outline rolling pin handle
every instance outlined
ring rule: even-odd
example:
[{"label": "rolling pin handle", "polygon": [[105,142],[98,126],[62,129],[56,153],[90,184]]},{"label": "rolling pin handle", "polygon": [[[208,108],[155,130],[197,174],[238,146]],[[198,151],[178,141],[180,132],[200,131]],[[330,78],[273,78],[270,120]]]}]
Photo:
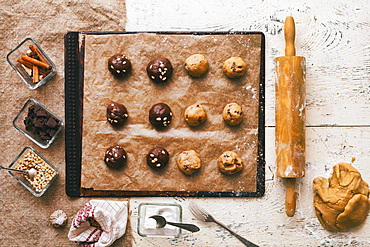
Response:
[{"label": "rolling pin handle", "polygon": [[295,24],[294,20],[292,16],[287,16],[285,20],[284,27],[284,34],[286,43],[285,54],[287,56],[295,56],[296,53],[295,48]]},{"label": "rolling pin handle", "polygon": [[296,195],[295,190],[296,178],[287,178],[286,181],[286,199],[285,203],[286,213],[288,217],[293,217],[295,213],[296,209]]}]

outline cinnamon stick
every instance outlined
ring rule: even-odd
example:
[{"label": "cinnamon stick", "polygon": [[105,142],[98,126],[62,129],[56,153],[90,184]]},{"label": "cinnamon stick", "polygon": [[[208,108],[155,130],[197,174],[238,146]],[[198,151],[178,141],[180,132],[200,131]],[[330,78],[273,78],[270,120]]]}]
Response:
[{"label": "cinnamon stick", "polygon": [[33,83],[35,83],[35,84],[39,82],[39,67],[35,65],[34,64],[32,70],[33,74],[32,75],[33,79]]},{"label": "cinnamon stick", "polygon": [[21,58],[26,61],[38,66],[46,69],[50,69],[52,67],[46,63],[45,63],[41,61],[30,57],[25,55],[24,54]]},{"label": "cinnamon stick", "polygon": [[[23,58],[18,58],[17,61],[26,67],[32,70],[33,70],[33,64],[22,59]],[[48,71],[43,68],[39,68],[39,74],[46,76],[49,72],[50,71]]]},{"label": "cinnamon stick", "polygon": [[33,53],[37,54],[38,59],[41,59],[39,60],[45,63],[47,63],[45,59],[43,57],[41,53],[34,45],[30,45],[29,48]]}]

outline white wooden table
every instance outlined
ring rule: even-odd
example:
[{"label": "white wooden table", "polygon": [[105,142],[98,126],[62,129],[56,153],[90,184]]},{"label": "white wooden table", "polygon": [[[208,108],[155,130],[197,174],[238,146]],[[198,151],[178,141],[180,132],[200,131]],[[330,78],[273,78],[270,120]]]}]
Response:
[{"label": "white wooden table", "polygon": [[[126,31],[262,31],[266,36],[266,194],[260,198],[130,198],[131,224],[134,237],[134,246],[243,246],[239,241],[217,225],[196,220],[187,209],[189,202],[193,200],[208,210],[219,220],[250,240],[262,246],[370,246],[370,219],[359,227],[345,232],[329,232],[322,227],[315,215],[313,204],[314,192],[312,186],[313,179],[318,176],[330,177],[332,166],[340,162],[350,162],[355,157],[353,165],[361,172],[364,180],[370,183],[370,6],[367,0],[348,1],[344,0],[330,1],[296,1],[282,0],[250,1],[236,0],[232,1],[196,0],[180,1],[164,0],[160,1],[140,0],[126,0],[127,14]],[[275,102],[274,87],[275,81],[274,58],[284,55],[283,21],[287,15],[292,15],[296,23],[296,43],[297,55],[306,57],[307,69],[306,81],[307,93],[306,107],[307,121],[307,152],[306,177],[298,180],[298,192],[297,211],[294,217],[290,218],[286,216],[284,207],[285,187],[283,180],[275,176],[274,127],[274,106]],[[175,202],[183,207],[183,220],[200,226],[201,232],[190,234],[184,231],[179,239],[144,238],[137,235],[137,207],[142,202]]]}]

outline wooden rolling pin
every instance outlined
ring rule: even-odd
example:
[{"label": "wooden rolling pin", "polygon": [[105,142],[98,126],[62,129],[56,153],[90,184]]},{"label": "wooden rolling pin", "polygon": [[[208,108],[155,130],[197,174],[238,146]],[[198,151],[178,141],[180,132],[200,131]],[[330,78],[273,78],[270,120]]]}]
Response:
[{"label": "wooden rolling pin", "polygon": [[285,178],[286,186],[286,199],[285,203],[286,213],[290,218],[295,214],[296,204],[296,195],[295,190],[296,178],[305,176],[305,58],[300,56],[295,56],[295,48],[294,44],[295,38],[295,25],[293,17],[289,16],[285,19],[284,30],[286,46],[285,56],[276,58],[276,72],[277,80],[275,89],[276,91],[275,117],[276,121],[275,135],[277,174],[278,177]]}]

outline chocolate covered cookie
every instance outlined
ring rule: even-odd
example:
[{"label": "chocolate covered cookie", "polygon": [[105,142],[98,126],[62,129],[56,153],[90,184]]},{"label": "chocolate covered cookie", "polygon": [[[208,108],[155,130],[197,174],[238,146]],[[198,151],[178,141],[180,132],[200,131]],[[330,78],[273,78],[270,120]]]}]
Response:
[{"label": "chocolate covered cookie", "polygon": [[132,69],[132,65],[129,59],[125,56],[121,54],[114,54],[108,61],[108,68],[109,70],[114,76],[119,77],[123,77],[130,72],[131,72]]},{"label": "chocolate covered cookie", "polygon": [[153,105],[150,110],[149,113],[149,120],[152,125],[156,128],[164,128],[170,125],[172,118],[172,114],[173,116],[171,109],[167,104],[163,103],[158,103],[154,105]]},{"label": "chocolate covered cookie", "polygon": [[168,164],[169,160],[169,154],[167,150],[161,147],[156,147],[149,151],[149,152],[146,157],[147,164],[152,168],[159,169],[164,167]]},{"label": "chocolate covered cookie", "polygon": [[112,103],[108,105],[106,113],[107,119],[107,120],[111,125],[115,126],[119,126],[123,125],[126,121],[129,115],[128,116],[128,112],[125,106],[119,103]]},{"label": "chocolate covered cookie", "polygon": [[155,82],[157,83],[161,83],[166,81],[171,77],[173,70],[172,64],[171,63],[168,59],[163,57],[161,57],[151,60],[147,66],[147,73],[150,79]]},{"label": "chocolate covered cookie", "polygon": [[122,148],[120,146],[116,145],[111,147],[106,150],[104,160],[106,165],[111,168],[120,168],[126,165],[127,161],[127,156],[126,151]]}]

